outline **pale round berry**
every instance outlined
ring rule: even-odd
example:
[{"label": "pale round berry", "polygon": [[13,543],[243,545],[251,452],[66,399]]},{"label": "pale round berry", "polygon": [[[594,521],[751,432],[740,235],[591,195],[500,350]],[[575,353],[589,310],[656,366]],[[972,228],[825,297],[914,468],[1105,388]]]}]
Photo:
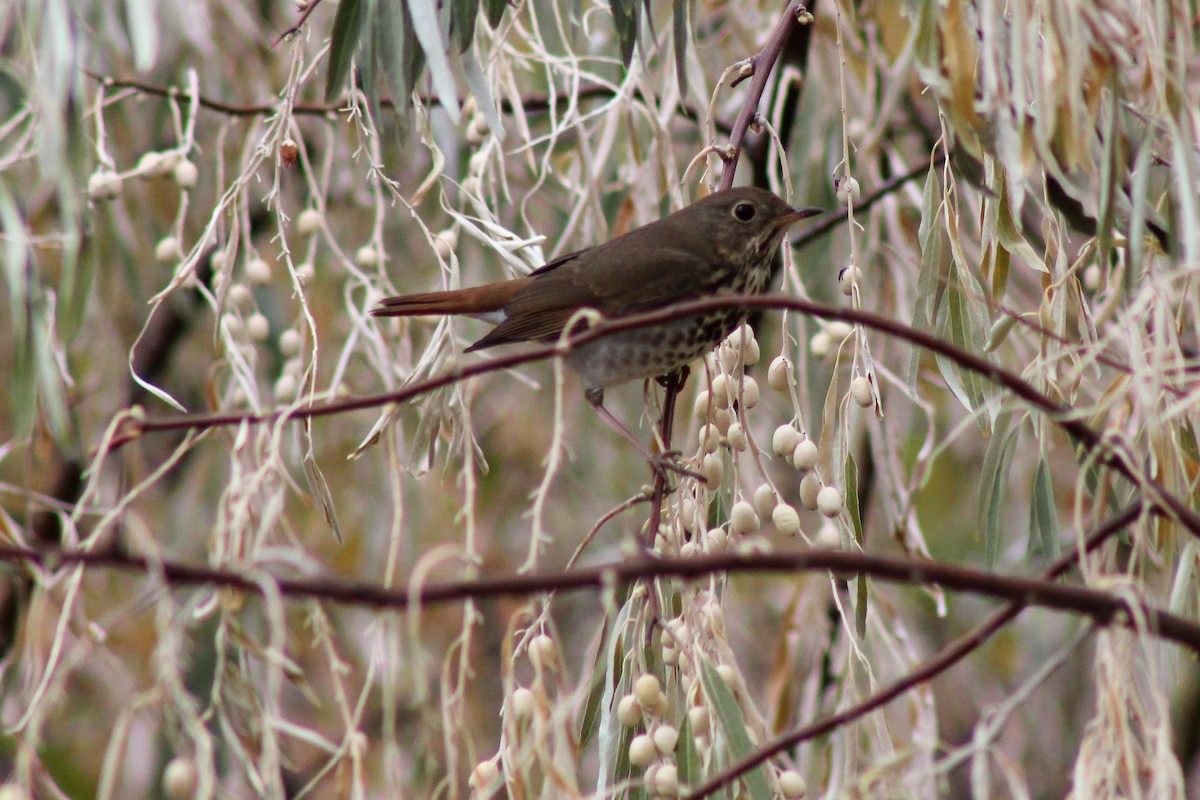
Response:
[{"label": "pale round berry", "polygon": [[839,275],[839,283],[842,294],[848,296],[853,294],[854,288],[860,283],[861,277],[861,271],[856,265],[850,265],[841,271]]},{"label": "pale round berry", "polygon": [[1086,289],[1090,291],[1096,291],[1102,286],[1102,273],[1098,264],[1091,264],[1085,270],[1083,276],[1083,284]]},{"label": "pale round berry", "polygon": [[750,409],[758,405],[760,398],[760,390],[757,381],[753,378],[749,376],[743,376],[742,395],[741,401],[743,408]]},{"label": "pale round berry", "polygon": [[741,535],[757,532],[760,528],[760,520],[751,503],[744,500],[739,500],[733,506],[730,512],[730,526],[732,531]]},{"label": "pale round berry", "polygon": [[218,250],[213,252],[210,258],[210,268],[215,273],[214,278],[214,283],[218,276],[223,277],[222,274],[225,266],[228,262],[228,256],[225,250]]},{"label": "pale round berry", "polygon": [[531,717],[536,706],[536,699],[532,691],[525,687],[519,687],[513,693],[510,698],[510,707],[515,718],[519,720],[527,719]]},{"label": "pale round berry", "polygon": [[715,668],[724,683],[732,689],[736,687],[736,674],[732,666],[722,663]]},{"label": "pale round berry", "polygon": [[163,795],[171,800],[183,800],[194,797],[199,780],[197,768],[192,758],[177,756],[169,761],[162,774],[161,783]]},{"label": "pale round berry", "polygon": [[273,392],[276,401],[283,403],[289,403],[296,399],[298,386],[296,377],[292,374],[284,372],[275,382]]},{"label": "pale round berry", "polygon": [[722,484],[724,475],[724,465],[720,456],[715,453],[708,453],[703,458],[701,464],[700,473],[705,480],[706,485],[710,489],[714,489],[718,487]]},{"label": "pale round berry", "polygon": [[627,694],[620,699],[617,706],[617,718],[620,723],[627,727],[632,727],[637,725],[642,719],[642,711],[635,694]]},{"label": "pale round berry", "polygon": [[379,253],[375,248],[369,245],[364,245],[357,250],[355,258],[356,264],[363,269],[374,269],[379,263]]},{"label": "pale round berry", "polygon": [[834,517],[841,513],[843,506],[843,499],[841,493],[836,487],[830,486],[825,486],[819,492],[817,496],[817,506],[820,513],[827,517]]},{"label": "pale round berry", "polygon": [[776,494],[769,484],[764,483],[758,486],[755,491],[753,497],[753,505],[756,512],[761,518],[765,518],[770,517],[777,502]]},{"label": "pale round berry", "polygon": [[780,792],[785,800],[800,800],[806,792],[806,783],[800,774],[793,770],[784,770],[778,777],[778,784]]},{"label": "pale round berry", "polygon": [[717,408],[726,409],[730,407],[732,399],[736,396],[736,386],[729,378],[726,374],[722,373],[714,376],[710,389],[710,393],[714,403]]},{"label": "pale round berry", "polygon": [[174,167],[172,171],[172,175],[175,182],[180,188],[187,190],[194,188],[198,181],[198,169],[194,163],[185,159],[178,162]]},{"label": "pale round berry", "polygon": [[819,459],[819,451],[818,447],[811,439],[803,438],[796,444],[791,456],[793,465],[795,469],[803,471],[810,471],[816,467]]},{"label": "pale round berry", "polygon": [[728,535],[723,528],[714,528],[706,532],[703,541],[704,551],[709,554],[718,554],[726,551],[728,544]]},{"label": "pale round berry", "polygon": [[721,436],[720,431],[717,425],[710,423],[706,423],[700,427],[698,434],[699,446],[701,452],[708,454],[715,452],[719,445]]},{"label": "pale round berry", "polygon": [[478,197],[481,189],[481,182],[478,176],[473,175],[469,175],[461,182],[461,188],[464,193],[469,196]]},{"label": "pale round berry", "polygon": [[732,422],[729,427],[726,433],[726,439],[730,448],[735,451],[740,452],[744,451],[748,445],[747,437],[743,428],[739,422]]},{"label": "pale round berry", "polygon": [[135,172],[144,179],[163,177],[169,173],[178,159],[178,154],[151,151],[143,154],[139,159],[135,168]]},{"label": "pale round berry", "polygon": [[852,325],[842,320],[835,320],[828,325],[826,330],[831,340],[840,343],[853,334],[854,330]]},{"label": "pale round berry", "polygon": [[307,208],[297,216],[296,226],[297,232],[302,236],[307,237],[311,237],[320,232],[323,222],[323,215],[318,209],[312,208]]},{"label": "pale round berry", "polygon": [[699,420],[706,420],[709,416],[711,402],[709,390],[702,390],[697,395],[693,408],[694,416]]},{"label": "pale round berry", "polygon": [[873,406],[874,402],[874,395],[869,378],[860,375],[855,377],[852,381],[850,387],[850,396],[857,405],[864,408]]},{"label": "pale round berry", "polygon": [[861,194],[859,182],[854,177],[846,177],[837,182],[836,193],[839,201],[844,205],[848,205],[852,204],[858,200]]},{"label": "pale round berry", "polygon": [[249,310],[252,306],[254,302],[253,292],[249,287],[242,283],[235,283],[230,287],[228,296],[233,305],[239,309],[245,311]]},{"label": "pale round berry", "polygon": [[434,238],[434,247],[435,251],[441,260],[445,261],[450,259],[451,255],[456,251],[458,244],[458,232],[452,228],[448,228],[437,233]]},{"label": "pale round berry", "polygon": [[813,335],[809,342],[810,351],[814,357],[821,359],[825,358],[830,352],[832,344],[830,335],[824,331],[819,331]]},{"label": "pale round berry", "polygon": [[531,662],[536,666],[542,669],[553,669],[556,662],[556,646],[552,637],[546,634],[540,634],[531,639],[528,650]]},{"label": "pale round berry", "polygon": [[87,192],[89,198],[95,200],[104,200],[116,198],[120,194],[122,187],[122,180],[116,172],[103,168],[99,168],[88,177]]},{"label": "pale round berry", "polygon": [[680,790],[677,765],[671,763],[663,763],[656,771],[654,775],[653,788],[657,795],[661,797],[673,797],[678,796]]},{"label": "pale round berry", "polygon": [[836,524],[831,521],[825,521],[818,530],[813,542],[814,546],[824,549],[836,550],[841,548],[841,535]]},{"label": "pale round berry", "polygon": [[707,733],[710,727],[710,716],[706,708],[699,706],[694,706],[688,710],[688,721],[694,735],[703,735]]},{"label": "pale round berry", "polygon": [[252,284],[261,285],[268,284],[271,280],[272,272],[270,264],[264,259],[256,257],[247,262],[245,272],[246,277]]},{"label": "pale round berry", "polygon": [[492,786],[495,784],[499,777],[499,770],[497,764],[492,760],[487,760],[477,764],[474,769],[469,780],[469,784],[476,793],[481,795]]},{"label": "pale round berry", "polygon": [[773,510],[771,514],[772,521],[780,533],[793,536],[799,534],[801,529],[800,521],[798,513],[791,505],[780,503]]},{"label": "pale round berry", "polygon": [[310,284],[315,277],[315,268],[312,262],[305,261],[300,264],[296,267],[296,277],[304,284]]},{"label": "pale round berry", "polygon": [[791,364],[785,356],[777,356],[771,363],[768,369],[767,381],[770,388],[777,391],[787,391],[790,381]]},{"label": "pale round berry", "polygon": [[659,725],[653,731],[651,735],[656,748],[660,754],[667,756],[674,752],[678,739],[678,733],[677,729],[669,725]]},{"label": "pale round berry", "polygon": [[775,453],[780,456],[790,456],[801,440],[801,435],[792,424],[785,424],[777,427],[772,436],[772,448]]},{"label": "pale round berry", "polygon": [[265,315],[256,312],[250,315],[246,322],[247,333],[251,339],[256,342],[264,342],[269,338],[270,332],[270,325],[268,320]]},{"label": "pale round berry", "polygon": [[281,354],[286,358],[291,359],[299,354],[302,346],[302,340],[299,331],[293,328],[289,328],[281,333],[279,340],[279,346]]},{"label": "pale round berry", "polygon": [[800,498],[802,506],[808,510],[815,510],[818,508],[817,499],[821,487],[820,482],[815,472],[809,472],[802,478],[799,489]]},{"label": "pale round berry", "polygon": [[745,327],[745,341],[741,342],[742,354],[741,362],[748,367],[757,364],[761,358],[761,352],[759,344],[752,331],[749,327]]},{"label": "pale round berry", "polygon": [[155,247],[154,252],[155,258],[159,263],[168,264],[176,262],[180,255],[180,250],[178,240],[172,236],[168,236],[159,240]]},{"label": "pale round berry", "polygon": [[232,313],[226,313],[222,315],[221,324],[227,335],[236,340],[242,338],[246,332],[246,328],[244,323],[240,317]]},{"label": "pale round berry", "polygon": [[644,673],[637,678],[633,685],[633,693],[643,708],[652,708],[657,706],[662,695],[661,685],[657,677],[651,673]]},{"label": "pale round berry", "polygon": [[647,766],[654,762],[658,756],[657,750],[650,735],[643,733],[634,737],[629,746],[629,759],[632,764],[639,766]]}]

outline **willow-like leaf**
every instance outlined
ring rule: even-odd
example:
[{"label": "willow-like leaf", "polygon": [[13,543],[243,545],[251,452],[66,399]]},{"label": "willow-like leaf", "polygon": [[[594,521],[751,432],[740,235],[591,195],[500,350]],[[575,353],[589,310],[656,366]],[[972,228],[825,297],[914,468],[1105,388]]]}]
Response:
[{"label": "willow-like leaf", "polygon": [[368,0],[343,0],[338,5],[331,37],[330,51],[325,96],[326,101],[331,101],[341,92],[348,79],[354,57],[358,51],[366,31],[368,19]]},{"label": "willow-like leaf", "polygon": [[[713,707],[725,738],[729,763],[740,761],[754,752],[755,747],[747,732],[744,717],[731,690],[709,659],[704,658],[702,662],[702,681],[706,695]],[[740,777],[751,800],[771,800],[772,796],[765,765],[759,765]]]}]

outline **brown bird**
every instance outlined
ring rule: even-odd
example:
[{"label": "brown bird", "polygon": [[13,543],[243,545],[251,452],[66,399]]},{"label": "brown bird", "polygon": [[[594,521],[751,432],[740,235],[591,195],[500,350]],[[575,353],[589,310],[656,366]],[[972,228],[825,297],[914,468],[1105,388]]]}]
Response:
[{"label": "brown bird", "polygon": [[[503,320],[491,331],[468,348],[467,352],[506,343],[556,340],[571,317],[581,309],[592,308],[608,319],[663,309],[684,301],[724,295],[765,293],[770,278],[772,261],[790,223],[822,212],[816,208],[795,209],[770,192],[752,186],[717,192],[664,218],[595,247],[560,256],[525,277],[472,288],[390,297],[370,313],[377,316],[461,315],[499,315]],[[674,373],[714,347],[748,317],[748,311],[728,308],[610,335],[570,350],[565,361],[584,381],[587,399],[605,419],[646,453],[645,448],[602,406],[604,389],[632,380]]]}]

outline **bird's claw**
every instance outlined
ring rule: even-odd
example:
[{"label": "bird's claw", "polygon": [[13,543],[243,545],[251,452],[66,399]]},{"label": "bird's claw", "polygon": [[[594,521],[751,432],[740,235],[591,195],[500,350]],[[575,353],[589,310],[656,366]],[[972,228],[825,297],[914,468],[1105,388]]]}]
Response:
[{"label": "bird's claw", "polygon": [[650,459],[650,465],[654,472],[665,480],[669,478],[669,473],[674,473],[678,475],[692,478],[702,483],[708,483],[703,475],[680,464],[681,451],[673,450],[660,453],[653,453]]}]

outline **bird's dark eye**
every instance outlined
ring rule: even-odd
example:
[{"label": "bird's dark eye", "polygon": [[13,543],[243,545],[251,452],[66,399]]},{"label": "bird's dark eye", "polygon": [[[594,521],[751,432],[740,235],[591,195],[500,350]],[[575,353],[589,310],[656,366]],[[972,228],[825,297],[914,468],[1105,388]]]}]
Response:
[{"label": "bird's dark eye", "polygon": [[748,222],[754,218],[756,214],[756,209],[751,203],[744,202],[736,204],[732,211],[734,217],[740,221],[744,222]]}]

